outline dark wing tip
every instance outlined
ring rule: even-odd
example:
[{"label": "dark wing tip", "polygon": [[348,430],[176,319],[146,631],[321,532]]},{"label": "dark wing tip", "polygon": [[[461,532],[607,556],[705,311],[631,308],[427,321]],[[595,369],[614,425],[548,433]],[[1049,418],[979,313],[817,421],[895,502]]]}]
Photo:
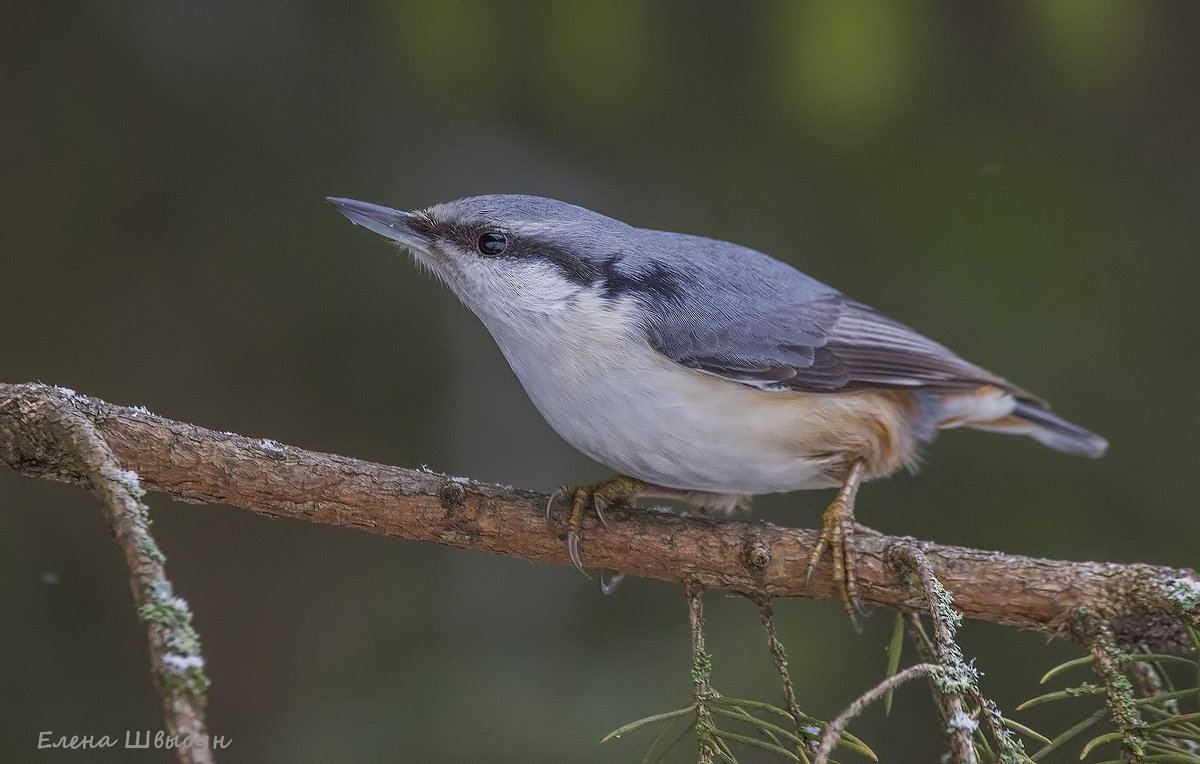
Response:
[{"label": "dark wing tip", "polygon": [[1030,436],[1044,445],[1069,454],[1091,458],[1101,458],[1108,449],[1108,441],[1101,436],[1066,420],[1047,410],[1027,401],[1019,401],[1013,411],[1013,415],[1027,422],[1033,426]]}]

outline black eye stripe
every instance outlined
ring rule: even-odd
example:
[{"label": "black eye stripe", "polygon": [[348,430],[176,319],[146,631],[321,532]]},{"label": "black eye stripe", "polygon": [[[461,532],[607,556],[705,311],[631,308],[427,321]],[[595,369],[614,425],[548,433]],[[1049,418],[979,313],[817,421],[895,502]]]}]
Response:
[{"label": "black eye stripe", "polygon": [[[446,221],[426,216],[425,228],[429,237],[475,252],[484,257],[501,257],[543,260],[551,264],[569,281],[579,286],[590,286],[603,276],[604,267],[579,256],[567,249],[497,227],[495,223]],[[496,253],[492,254],[482,249],[485,238],[490,242],[492,236],[502,237],[506,243],[501,251],[496,245],[488,244]]]},{"label": "black eye stripe", "polygon": [[410,224],[413,230],[424,235],[431,240],[487,255],[480,248],[482,239],[489,234],[497,234],[507,239],[506,249],[512,249],[511,236],[502,228],[484,223],[442,219],[435,214],[422,210]]}]

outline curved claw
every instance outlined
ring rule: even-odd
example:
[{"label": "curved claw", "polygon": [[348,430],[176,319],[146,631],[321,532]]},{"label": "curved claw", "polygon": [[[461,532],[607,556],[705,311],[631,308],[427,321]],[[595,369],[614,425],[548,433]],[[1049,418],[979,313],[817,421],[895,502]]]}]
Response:
[{"label": "curved claw", "polygon": [[[550,495],[545,509],[548,523],[555,503],[563,499],[571,499],[571,512],[566,522],[568,551],[570,560],[579,571],[587,576],[579,554],[580,529],[582,525],[586,508],[590,506],[595,513],[601,525],[607,528],[608,524],[603,509],[610,504],[631,504],[644,488],[644,484],[629,476],[617,475],[607,481],[589,486],[562,485]],[[612,592],[620,578],[609,584],[602,584],[602,591]]]},{"label": "curved claw", "polygon": [[570,529],[567,534],[567,543],[569,556],[573,564],[581,574],[590,579],[591,577],[582,565],[579,553],[579,532],[575,529]]},{"label": "curved claw", "polygon": [[599,521],[603,527],[607,528],[609,527],[603,509],[603,505],[604,503],[601,498],[597,496],[593,496],[593,509]]},{"label": "curved claw", "polygon": [[551,515],[554,505],[565,495],[564,486],[558,486],[550,495],[546,506],[545,515],[548,522],[551,520]]}]

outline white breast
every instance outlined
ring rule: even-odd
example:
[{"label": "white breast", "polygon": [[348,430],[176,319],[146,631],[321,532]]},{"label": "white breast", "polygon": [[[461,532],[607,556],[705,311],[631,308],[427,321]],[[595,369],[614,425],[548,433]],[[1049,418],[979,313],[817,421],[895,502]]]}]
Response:
[{"label": "white breast", "polygon": [[[481,316],[538,410],[564,439],[592,458],[613,469],[651,483],[673,488],[731,494],[758,494],[837,485],[826,470],[850,451],[879,450],[879,423],[864,420],[861,406],[853,406],[845,396],[758,390],[681,366],[653,350],[631,318],[632,302],[613,301],[585,292],[548,313],[534,317],[492,312]],[[890,471],[911,455],[911,446],[892,449],[903,451],[885,471]],[[894,406],[883,413],[896,419],[896,439],[903,424]]]}]

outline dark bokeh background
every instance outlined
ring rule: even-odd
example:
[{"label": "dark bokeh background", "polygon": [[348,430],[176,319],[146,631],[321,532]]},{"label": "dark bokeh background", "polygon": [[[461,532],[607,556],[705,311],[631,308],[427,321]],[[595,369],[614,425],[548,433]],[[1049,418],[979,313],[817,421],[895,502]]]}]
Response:
[{"label": "dark bokeh background", "polygon": [[[867,486],[858,517],[882,531],[1038,556],[1197,565],[1194,471],[1200,415],[1196,240],[1200,194],[1199,23],[1193,2],[651,4],[647,3],[181,4],[171,3],[5,4],[0,13],[0,379],[40,380],[187,421],[310,448],[539,489],[606,476],[543,424],[483,329],[445,290],[323,204],[324,195],[344,195],[404,208],[490,191],[562,197],[637,224],[728,238],[775,254],[1050,399],[1063,414],[1108,436],[1113,448],[1102,462],[1068,458],[1023,439],[949,432],[930,450],[924,472]],[[600,736],[627,720],[685,704],[690,692],[685,604],[677,586],[631,579],[607,599],[571,568],[537,565],[150,496],[156,530],[178,592],[193,605],[212,679],[210,729],[233,740],[225,761],[450,760],[601,761],[637,759],[649,734],[598,746]],[[0,759],[31,760],[38,730],[98,735],[162,726],[123,569],[94,502],[83,490],[0,472]],[[880,611],[856,637],[837,604],[796,601],[777,605],[803,708],[826,719],[881,676],[891,616]],[[752,605],[713,593],[708,600],[717,688],[728,694],[777,701],[778,689]],[[1005,711],[1036,692],[1036,677],[1073,651],[1031,635],[970,622],[963,642]],[[941,748],[925,688],[902,689],[890,719],[874,708],[852,728],[891,761],[933,761]],[[759,499],[756,517],[812,527],[830,495],[817,492]],[[1082,707],[1016,717],[1053,733],[1086,714]]]}]

